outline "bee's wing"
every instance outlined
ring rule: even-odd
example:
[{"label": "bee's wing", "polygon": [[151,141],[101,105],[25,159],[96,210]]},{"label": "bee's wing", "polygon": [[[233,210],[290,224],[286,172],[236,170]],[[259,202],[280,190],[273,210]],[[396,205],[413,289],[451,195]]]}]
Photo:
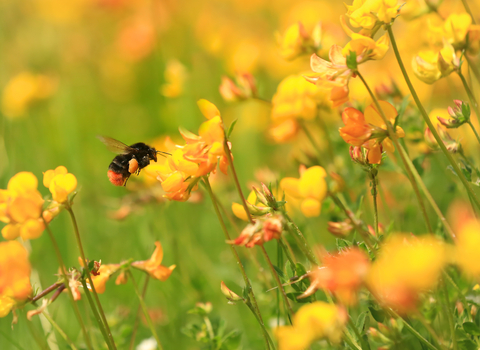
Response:
[{"label": "bee's wing", "polygon": [[115,139],[105,136],[97,135],[97,138],[105,144],[109,150],[115,153],[120,154],[125,154],[131,152],[135,152],[136,150],[121,142]]}]

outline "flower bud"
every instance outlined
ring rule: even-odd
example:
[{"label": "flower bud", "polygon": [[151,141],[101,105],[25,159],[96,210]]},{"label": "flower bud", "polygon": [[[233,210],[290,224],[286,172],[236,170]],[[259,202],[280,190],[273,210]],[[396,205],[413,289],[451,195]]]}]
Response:
[{"label": "flower bud", "polygon": [[227,287],[223,281],[221,281],[221,291],[229,301],[229,303],[233,304],[238,301],[244,301],[244,299],[232,291]]},{"label": "flower bud", "polygon": [[278,239],[280,238],[283,231],[283,227],[284,221],[282,216],[280,215],[276,215],[266,219],[263,223],[263,239],[265,242],[269,241],[273,239]]},{"label": "flower bud", "polygon": [[353,231],[354,227],[351,223],[351,219],[346,219],[346,220],[339,222],[328,222],[328,226],[327,228],[330,233],[337,237],[346,237]]},{"label": "flower bud", "polygon": [[343,178],[338,174],[334,172],[331,172],[330,175],[333,180],[333,183],[331,187],[331,192],[333,193],[342,192],[345,188],[345,182]]},{"label": "flower bud", "polygon": [[368,161],[366,151],[366,149],[360,146],[350,146],[349,150],[350,156],[352,160],[353,161],[363,166],[368,166]]},{"label": "flower bud", "polygon": [[437,117],[437,118],[441,124],[448,128],[457,128],[465,123],[469,122],[470,118],[471,110],[469,105],[460,100],[454,100],[456,106],[455,108],[449,107],[447,108],[449,115],[453,118],[448,120],[443,118]]},{"label": "flower bud", "polygon": [[270,206],[268,204],[268,202],[264,194],[265,193],[260,192],[260,190],[254,186],[253,185],[253,190],[255,191],[257,199],[259,202],[266,206]]}]

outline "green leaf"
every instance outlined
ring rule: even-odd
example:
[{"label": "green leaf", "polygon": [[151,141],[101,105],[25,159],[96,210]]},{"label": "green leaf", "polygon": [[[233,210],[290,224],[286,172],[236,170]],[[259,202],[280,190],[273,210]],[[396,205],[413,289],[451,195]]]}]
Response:
[{"label": "green leaf", "polygon": [[375,308],[371,306],[370,305],[369,310],[373,318],[378,322],[379,322],[383,323],[385,319],[386,315],[384,311],[375,309]]},{"label": "green leaf", "polygon": [[280,278],[282,278],[284,281],[286,278],[286,277],[284,273],[280,268],[275,265],[273,265],[273,266]]},{"label": "green leaf", "polygon": [[476,344],[472,342],[473,341],[467,339],[467,340],[458,341],[457,344],[459,348],[459,349],[464,350],[476,350],[477,348]]},{"label": "green leaf", "polygon": [[286,294],[289,299],[298,303],[309,303],[313,302],[313,300],[311,296],[306,298],[301,299],[297,299],[297,297],[304,293],[298,292],[292,292],[290,293],[286,293]]},{"label": "green leaf", "polygon": [[352,243],[344,239],[338,238],[336,240],[336,246],[338,251],[340,251],[348,248],[352,246]]},{"label": "green leaf", "polygon": [[465,322],[464,324],[463,322],[463,327],[466,333],[476,336],[479,336],[480,334],[480,329],[475,323],[471,322]]},{"label": "green leaf", "polygon": [[297,275],[300,276],[306,275],[307,271],[303,264],[300,263],[296,263],[296,267],[295,265]]},{"label": "green leaf", "polygon": [[357,330],[358,328],[360,332],[363,333],[366,319],[367,314],[368,316],[368,311],[364,311],[359,315],[357,319],[356,324]]},{"label": "green leaf", "polygon": [[238,120],[239,119],[235,119],[231,124],[229,128],[228,127],[227,135],[227,139],[228,139],[233,131],[234,128]]},{"label": "green leaf", "polygon": [[357,70],[357,56],[356,52],[352,51],[350,51],[346,59],[347,67],[352,70]]},{"label": "green leaf", "polygon": [[395,120],[394,127],[395,129],[400,122],[410,102],[410,95],[408,95],[404,97],[398,109],[398,114]]},{"label": "green leaf", "polygon": [[424,168],[422,166],[423,161],[424,163],[425,155],[421,155],[413,160],[412,162],[415,168],[419,174],[421,176],[422,176],[424,172]]}]

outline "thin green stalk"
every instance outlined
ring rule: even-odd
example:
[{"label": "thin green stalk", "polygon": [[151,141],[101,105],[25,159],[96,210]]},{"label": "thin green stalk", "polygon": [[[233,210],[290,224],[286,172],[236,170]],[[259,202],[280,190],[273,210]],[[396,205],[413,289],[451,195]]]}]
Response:
[{"label": "thin green stalk", "polygon": [[[265,333],[266,341],[266,349],[269,350],[270,348],[270,346],[275,350],[275,345],[268,332]],[[259,323],[262,322],[258,317],[258,316],[255,311],[253,306],[250,301],[246,300],[245,303],[245,304],[250,310],[253,314]]]},{"label": "thin green stalk", "polygon": [[[326,124],[324,119],[320,116],[320,112],[318,116],[319,123],[321,126],[324,132],[327,143],[327,149],[330,159],[332,165],[334,165],[335,157],[333,149],[333,144],[327,124]],[[319,112],[322,110],[323,109],[319,108]]]},{"label": "thin green stalk", "polygon": [[417,198],[418,203],[422,212],[427,228],[428,232],[433,232],[431,224],[427,214],[424,202],[419,190],[411,169],[407,165],[406,155],[401,151],[401,146],[398,141],[395,131],[392,126],[389,120],[387,120],[386,116],[377,99],[371,90],[368,84],[361,74],[357,70],[357,74],[363,83],[368,92],[372,99],[380,115],[386,126],[388,131],[389,137],[395,145],[395,147],[398,151],[401,159],[403,163],[408,176],[410,182]]},{"label": "thin green stalk", "polygon": [[388,25],[387,29],[392,47],[394,51],[397,61],[414,100],[424,120],[431,131],[434,137],[456,173],[462,182],[466,189],[471,195],[474,202],[476,206],[480,209],[480,202],[477,197],[475,193],[457,164],[451,155],[446,148],[437,131],[433,125],[420,100],[409,78],[402,60],[390,25]]},{"label": "thin green stalk", "polygon": [[301,120],[299,123],[302,129],[312,145],[317,155],[316,157],[319,165],[323,167],[325,167],[324,166],[321,159],[321,151],[308,129]]},{"label": "thin green stalk", "polygon": [[158,348],[161,350],[163,349],[159,338],[154,326],[143,298],[138,288],[138,286],[130,269],[125,269],[131,280],[136,294],[138,298],[149,327],[157,343]]},{"label": "thin green stalk", "polygon": [[235,169],[233,161],[233,159],[231,151],[228,145],[228,140],[226,135],[224,132],[224,149],[225,153],[227,156],[228,161],[234,180],[237,189],[242,202],[242,204],[246,213],[250,223],[254,223],[250,212],[247,205],[247,202],[243,194]]},{"label": "thin green stalk", "polygon": [[45,339],[41,340],[43,339],[39,338],[38,334],[33,325],[32,322],[28,321],[26,323],[29,330],[32,336],[32,337],[39,348],[43,350],[51,350],[51,349]]},{"label": "thin green stalk", "polygon": [[[410,158],[406,157],[408,167],[409,167],[421,189],[427,199],[437,215],[441,223],[445,229],[452,240],[452,242],[455,238],[455,234],[441,211],[430,193],[412,162],[411,162]],[[401,152],[406,152],[401,145]]]},{"label": "thin green stalk", "polygon": [[69,345],[73,350],[78,350],[77,348],[72,341],[68,336],[59,326],[52,318],[48,313],[49,312],[42,312],[43,315],[51,324],[64,339]]},{"label": "thin green stalk", "polygon": [[468,123],[472,130],[475,135],[476,138],[479,144],[480,144],[480,138],[476,130],[471,121],[468,122]]},{"label": "thin green stalk", "polygon": [[[134,326],[133,329],[129,347],[129,350],[132,350],[134,347],[136,334],[138,329],[140,312],[141,312],[141,305],[139,305],[137,309]],[[142,298],[145,298],[146,292],[150,278],[151,277],[147,274],[145,280],[144,285],[142,291]]]},{"label": "thin green stalk", "polygon": [[279,277],[263,245],[260,245],[263,254],[276,281],[281,294],[284,300],[284,302],[288,312],[289,312],[290,316],[293,316],[293,311],[288,298]]},{"label": "thin green stalk", "polygon": [[435,341],[439,347],[446,349],[446,348],[443,344],[443,342],[439,337],[431,326],[430,324],[421,313],[417,311],[415,315],[416,317],[422,324],[427,330]]},{"label": "thin green stalk", "polygon": [[278,243],[285,253],[286,256],[292,267],[295,268],[295,263],[290,255],[290,253],[287,248],[285,244],[283,242],[283,238],[279,238],[281,239],[278,239]]},{"label": "thin green stalk", "polygon": [[[258,320],[263,332],[264,337],[266,342],[268,342],[268,334],[259,309],[253,290],[252,286],[244,268],[244,267],[236,250],[232,245],[229,245],[234,256],[236,260],[242,274],[247,292],[252,302],[253,307],[255,311],[258,316],[257,320]],[[232,240],[231,239],[224,221],[222,217],[216,200],[211,187],[208,177],[204,175],[203,182],[208,193],[212,201],[213,206],[220,223],[225,236],[228,241]]]},{"label": "thin green stalk", "polygon": [[468,63],[469,67],[469,68],[475,77],[478,83],[479,82],[480,84],[480,72],[475,62],[469,57],[467,53],[466,52],[464,57],[465,57]]},{"label": "thin green stalk", "polygon": [[360,342],[362,342],[362,339],[360,334],[357,328],[353,322],[350,316],[351,315],[347,315],[347,321],[350,326],[353,330],[355,335]]},{"label": "thin green stalk", "polygon": [[454,288],[457,292],[458,296],[461,300],[468,317],[469,321],[472,322],[474,321],[470,311],[468,302],[466,298],[461,290],[452,278],[448,273],[448,272],[444,270],[443,273],[444,278],[450,282],[450,283]]},{"label": "thin green stalk", "polygon": [[352,212],[345,207],[344,205],[336,195],[330,192],[328,194],[332,199],[337,206],[344,212],[354,226],[357,232],[361,235],[364,240],[365,243],[372,252],[374,252],[374,248],[370,241],[370,236],[369,232],[365,231],[357,221]]},{"label": "thin green stalk", "polygon": [[377,190],[378,174],[376,169],[371,169],[370,171],[371,179],[372,193],[374,209],[374,228],[375,234],[378,239],[379,236],[379,222],[378,218],[377,197]]},{"label": "thin green stalk", "polygon": [[469,14],[472,20],[472,23],[475,24],[476,24],[476,20],[475,19],[467,2],[467,0],[461,0],[467,13]]},{"label": "thin green stalk", "polygon": [[457,73],[461,79],[463,85],[465,90],[466,91],[471,104],[473,107],[478,120],[480,121],[480,112],[479,108],[478,103],[467,82],[465,78],[459,69],[458,71],[457,69]]},{"label": "thin green stalk", "polygon": [[33,303],[44,297],[52,292],[56,290],[61,286],[64,285],[64,282],[57,282],[43,290],[43,291],[39,293],[33,298],[29,300],[29,301]]},{"label": "thin green stalk", "polygon": [[88,263],[86,259],[77,223],[76,218],[72,209],[70,205],[66,205],[66,209],[70,215],[72,222],[77,243],[78,249],[79,249],[86,273],[88,279],[101,317],[104,326],[109,340],[107,343],[115,350],[116,350],[116,346],[109,326],[104,312],[92,279],[88,266]]},{"label": "thin green stalk", "polygon": [[75,302],[73,294],[71,289],[68,285],[69,281],[66,274],[66,268],[57,243],[55,238],[47,222],[42,217],[46,229],[48,233],[54,247],[54,250],[58,260],[64,281],[64,282],[67,287],[68,294],[76,316],[84,337],[86,345],[89,350],[93,350],[90,337],[87,331],[79,310],[77,303]]},{"label": "thin green stalk", "polygon": [[345,329],[344,332],[344,333],[346,336],[345,341],[346,339],[347,344],[351,347],[358,350],[362,350],[362,348],[357,344],[348,330],[349,329]]},{"label": "thin green stalk", "polygon": [[393,316],[402,320],[406,328],[416,337],[430,349],[433,350],[437,350],[439,349],[432,344],[419,333],[404,319],[397,313],[392,309],[387,309],[387,311],[393,315]]},{"label": "thin green stalk", "polygon": [[454,321],[452,315],[453,310],[450,310],[450,303],[448,293],[448,289],[446,285],[445,280],[442,278],[440,282],[442,288],[445,295],[445,304],[447,320],[449,325],[453,347],[454,350],[458,350],[457,342],[456,337],[455,326]]},{"label": "thin green stalk", "polygon": [[94,302],[91,296],[86,282],[84,278],[80,279],[82,285],[84,289],[84,291],[91,309],[97,322],[103,337],[107,345],[109,350],[113,349],[112,348],[111,344],[108,337],[107,332],[102,321]]},{"label": "thin green stalk", "polygon": [[[303,234],[298,227],[284,210],[283,214],[288,222],[286,226],[289,231],[295,238],[299,247],[304,253],[310,262],[316,265],[319,265],[319,263],[311,248]],[[291,225],[292,226],[294,230],[291,229]]]}]

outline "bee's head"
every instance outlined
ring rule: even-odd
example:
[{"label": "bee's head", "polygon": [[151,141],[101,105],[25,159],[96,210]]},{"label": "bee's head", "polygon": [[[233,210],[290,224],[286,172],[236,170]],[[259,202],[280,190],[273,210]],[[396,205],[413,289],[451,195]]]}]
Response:
[{"label": "bee's head", "polygon": [[150,159],[155,161],[156,163],[157,161],[157,155],[158,151],[153,147],[152,146],[149,150],[149,157]]}]

